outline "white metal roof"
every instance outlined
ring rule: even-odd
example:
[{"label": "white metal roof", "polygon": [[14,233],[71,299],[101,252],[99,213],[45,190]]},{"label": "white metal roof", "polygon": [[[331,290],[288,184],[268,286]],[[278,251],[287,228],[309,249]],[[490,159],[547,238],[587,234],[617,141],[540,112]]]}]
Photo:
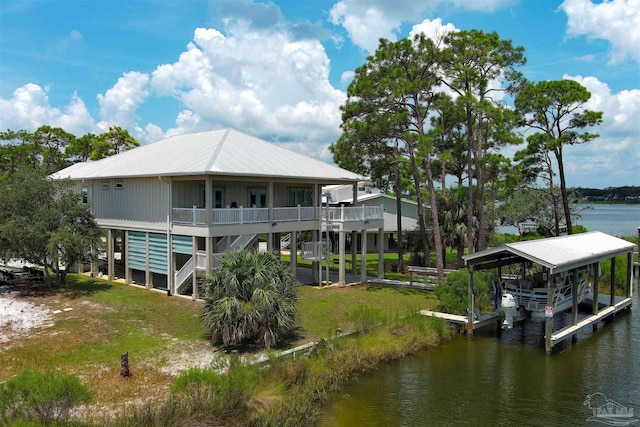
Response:
[{"label": "white metal roof", "polygon": [[515,255],[534,262],[549,268],[551,273],[557,273],[611,258],[618,255],[633,252],[634,244],[598,231],[585,233],[513,243],[464,256],[465,264],[471,265],[498,259],[507,254]]},{"label": "white metal roof", "polygon": [[150,176],[205,175],[220,175],[294,178],[305,178],[332,182],[363,180],[361,176],[346,170],[286,149],[253,136],[231,129],[222,129],[206,132],[178,135],[149,144],[97,161],[75,164],[52,175],[52,178],[91,179]]}]

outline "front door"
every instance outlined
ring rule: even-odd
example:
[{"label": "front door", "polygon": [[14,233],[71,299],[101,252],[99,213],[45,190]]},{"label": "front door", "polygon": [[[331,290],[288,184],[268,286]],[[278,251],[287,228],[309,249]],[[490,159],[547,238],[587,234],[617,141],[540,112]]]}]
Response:
[{"label": "front door", "polygon": [[248,191],[248,197],[249,201],[248,206],[252,208],[262,208],[267,207],[267,190],[264,188],[250,188]]}]

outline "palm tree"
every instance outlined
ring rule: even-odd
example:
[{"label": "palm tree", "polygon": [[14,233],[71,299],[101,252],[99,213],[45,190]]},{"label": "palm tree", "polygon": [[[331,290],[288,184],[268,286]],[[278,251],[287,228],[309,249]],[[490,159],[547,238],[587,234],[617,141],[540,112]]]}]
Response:
[{"label": "palm tree", "polygon": [[282,264],[274,253],[267,252],[263,253],[243,250],[229,252],[224,255],[221,265],[208,273],[205,285],[205,302],[201,317],[204,324],[211,330],[213,342],[227,345],[253,341],[265,348],[273,347],[279,340],[292,332],[297,325],[295,304],[297,300],[295,287],[298,283],[286,266]]}]

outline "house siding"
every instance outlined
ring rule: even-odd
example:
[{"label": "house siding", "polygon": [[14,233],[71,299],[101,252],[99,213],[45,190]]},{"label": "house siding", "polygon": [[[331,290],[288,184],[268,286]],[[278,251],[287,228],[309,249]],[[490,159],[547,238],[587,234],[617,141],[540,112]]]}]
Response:
[{"label": "house siding", "polygon": [[[161,181],[157,178],[138,178],[136,179],[122,179],[94,180],[87,183],[77,182],[77,188],[79,192],[83,186],[89,186],[89,201],[96,220],[119,221],[135,221],[149,223],[166,223],[168,205],[167,196],[169,183]],[[116,188],[116,184],[122,184],[122,188]]]}]

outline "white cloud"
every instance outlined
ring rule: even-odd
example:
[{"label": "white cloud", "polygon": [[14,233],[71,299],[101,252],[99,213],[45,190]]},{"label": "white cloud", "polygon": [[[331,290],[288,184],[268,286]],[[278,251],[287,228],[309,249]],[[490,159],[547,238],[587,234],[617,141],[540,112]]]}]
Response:
[{"label": "white cloud", "polygon": [[346,71],[341,74],[341,83],[345,84],[350,82],[354,78],[355,74],[355,72],[354,71]]},{"label": "white cloud", "polygon": [[70,103],[61,110],[50,105],[47,91],[40,86],[32,83],[28,83],[16,89],[13,93],[11,98],[7,99],[0,98],[0,129],[25,130],[32,131],[43,125],[49,125],[55,127],[60,127],[76,135],[82,135],[95,129],[95,123],[82,100],[75,92],[72,96]]},{"label": "white cloud", "polygon": [[159,65],[152,74],[150,84],[154,94],[176,97],[197,119],[197,123],[177,123],[177,127],[186,131],[196,126],[222,127],[231,126],[258,135],[270,136],[277,135],[284,140],[317,141],[333,141],[339,134],[340,115],[339,106],[345,99],[344,93],[332,87],[328,80],[330,63],[322,44],[316,40],[293,40],[287,32],[268,31],[249,29],[234,21],[225,35],[214,29],[197,28],[193,40],[175,63]]},{"label": "white cloud", "polygon": [[633,61],[640,62],[640,2],[636,0],[612,0],[596,3],[589,0],[565,0],[560,7],[568,16],[567,34],[571,36],[586,36],[590,38],[608,40],[611,44],[613,49],[611,63],[623,62],[629,56]]},{"label": "white cloud", "polygon": [[441,6],[446,7],[452,6],[457,8],[489,12],[513,3],[513,0],[484,0],[480,1],[458,0],[407,0],[400,2],[384,0],[341,0],[332,7],[329,14],[330,23],[344,27],[351,39],[352,43],[369,52],[376,51],[380,37],[395,41],[398,30],[403,22],[414,22],[421,17],[425,11],[434,10]]},{"label": "white cloud", "polygon": [[436,42],[442,39],[447,33],[460,31],[453,24],[449,23],[442,25],[442,20],[439,18],[432,20],[426,19],[420,23],[413,26],[408,36],[413,39],[417,34],[424,33],[426,37]]},{"label": "white cloud", "polygon": [[116,125],[129,128],[134,126],[137,120],[136,111],[149,95],[148,88],[149,76],[146,74],[132,71],[126,73],[118,80],[114,86],[106,91],[105,94],[98,94],[97,97],[100,109],[100,117],[102,120],[98,127],[102,128],[105,126]]},{"label": "white cloud", "polygon": [[588,77],[564,75],[563,78],[577,81],[587,88],[592,94],[591,98],[585,105],[586,109],[603,112],[603,123],[590,131],[601,135],[590,143],[569,147],[565,152],[565,165],[574,182],[583,182],[582,186],[589,186],[599,188],[638,183],[637,166],[640,162],[640,146],[638,140],[640,136],[640,125],[638,121],[640,114],[640,89],[624,90],[613,94],[607,84],[594,77]]}]

